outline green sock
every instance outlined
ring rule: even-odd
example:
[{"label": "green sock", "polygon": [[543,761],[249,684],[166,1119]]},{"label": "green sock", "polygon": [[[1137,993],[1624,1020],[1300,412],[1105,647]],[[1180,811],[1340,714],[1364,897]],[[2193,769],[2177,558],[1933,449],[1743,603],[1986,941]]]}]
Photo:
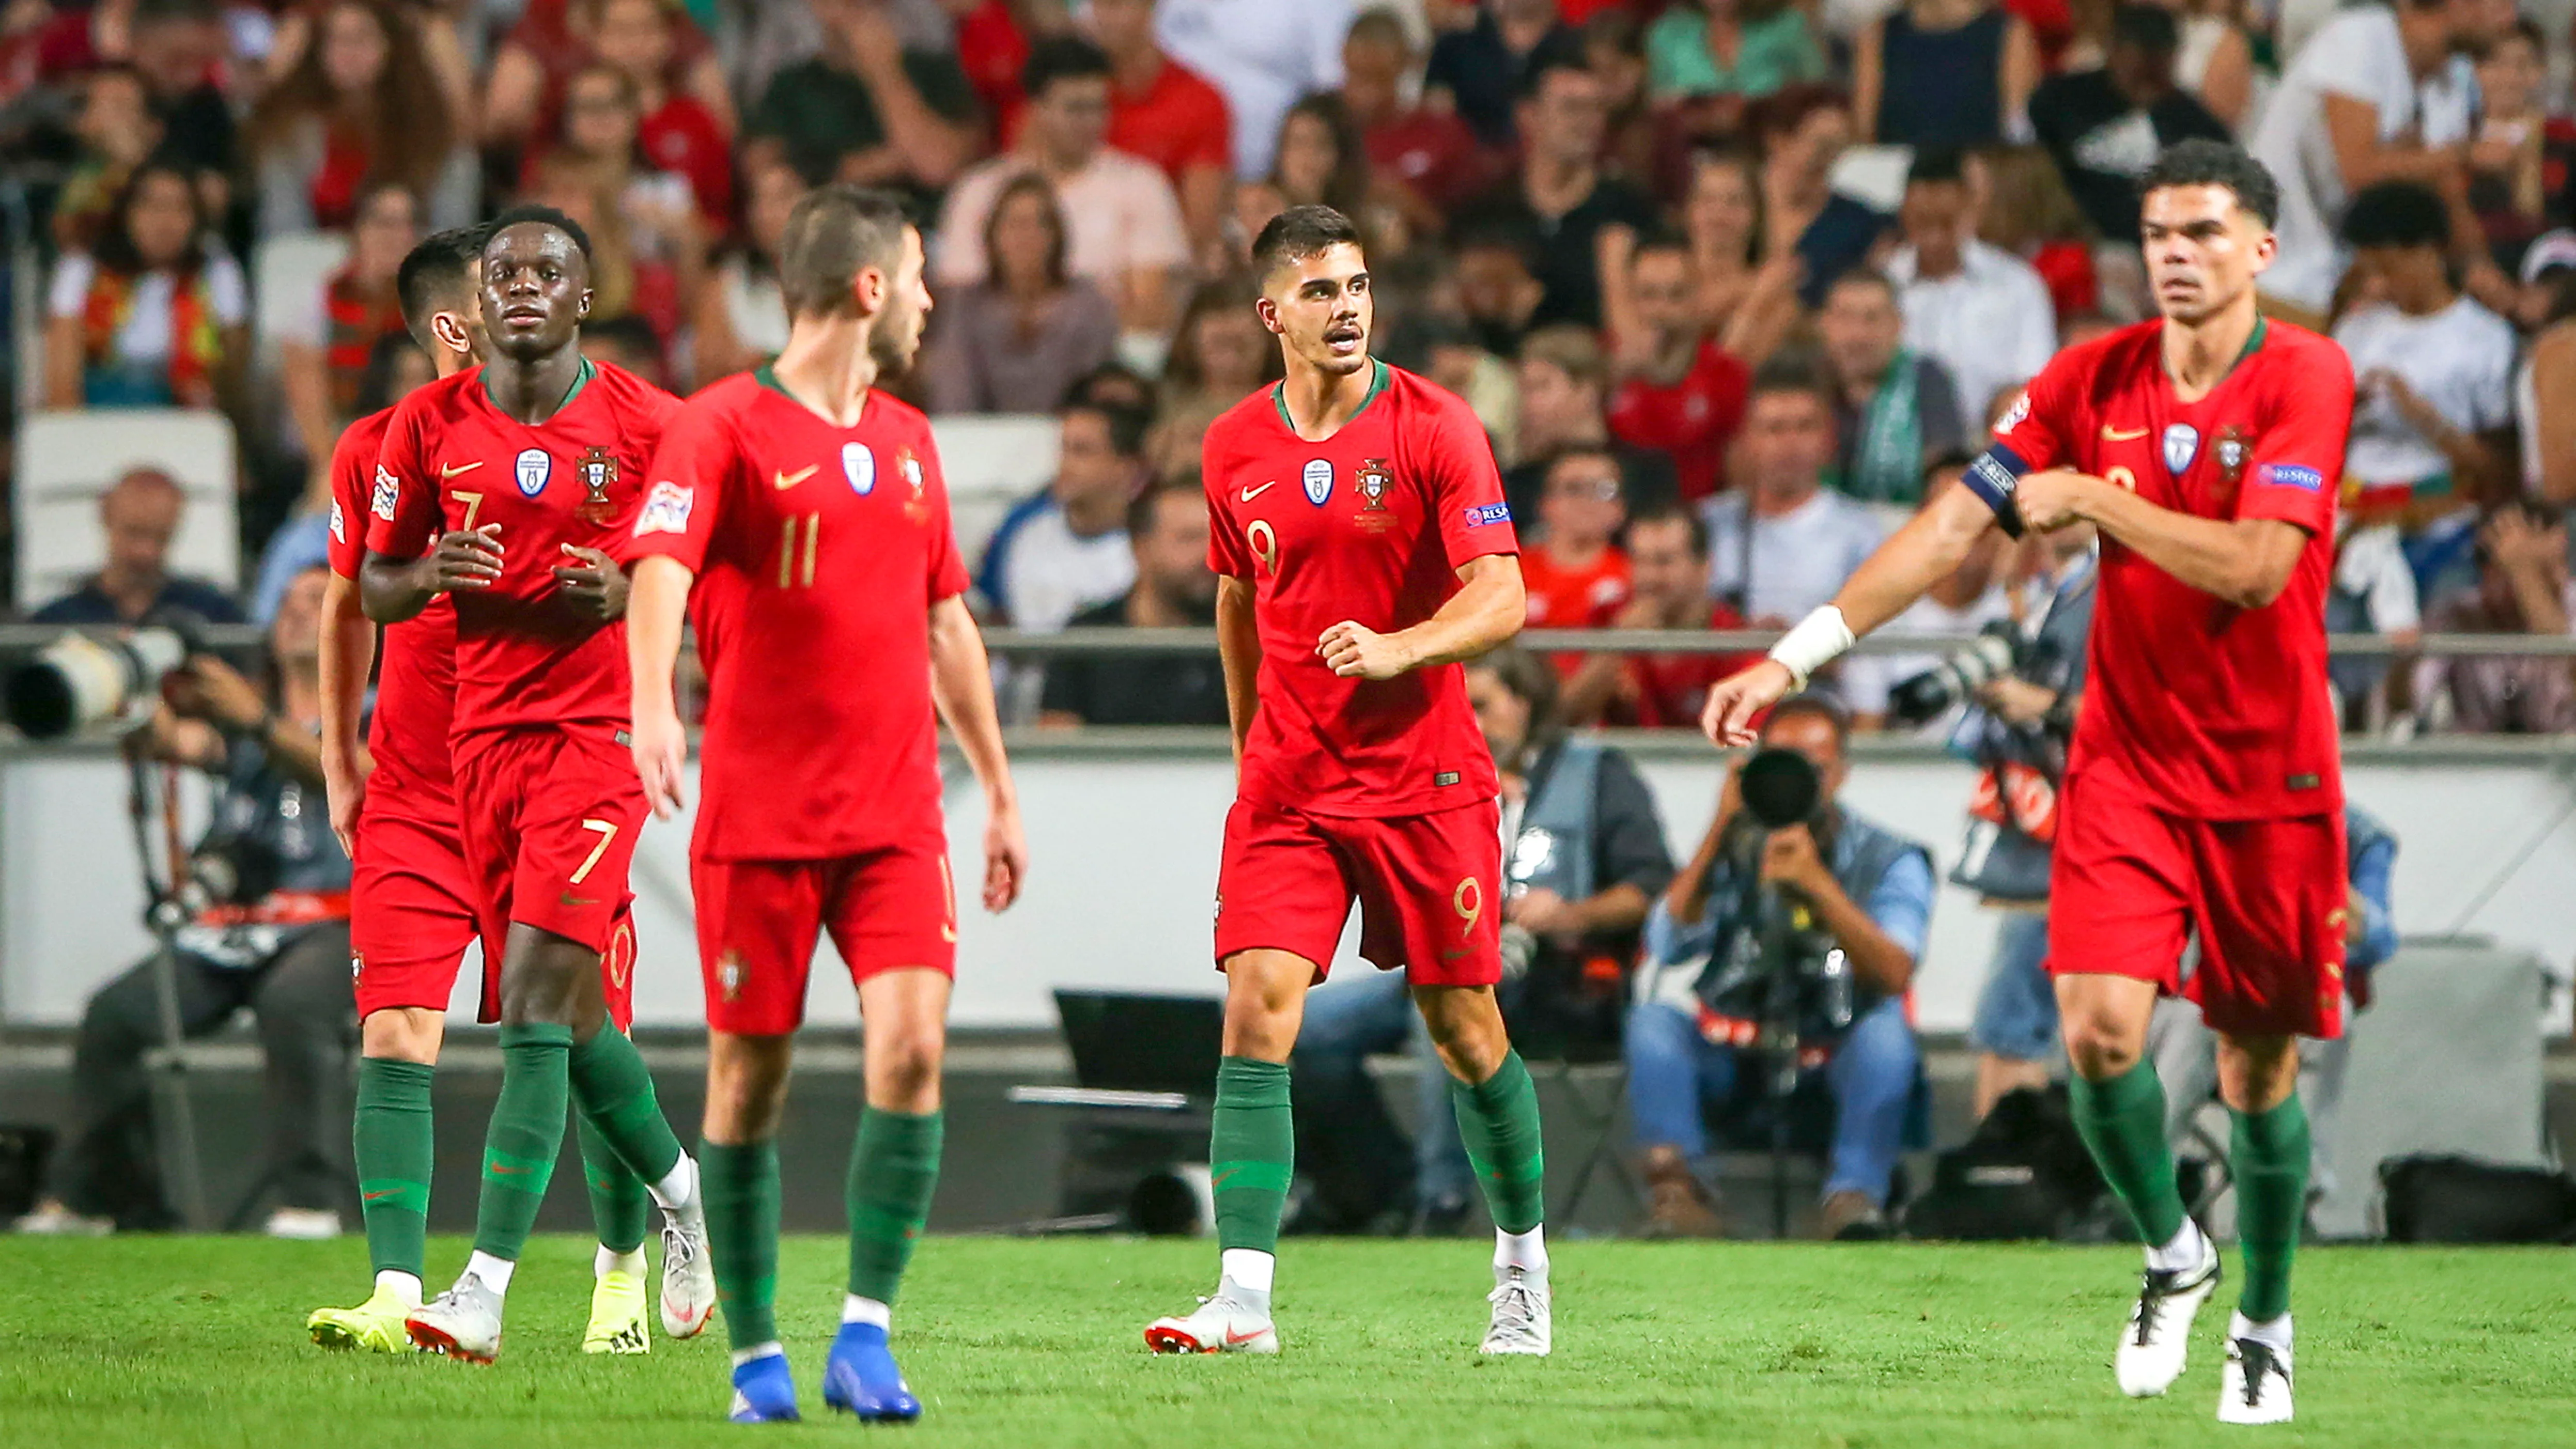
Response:
[{"label": "green sock", "polygon": [[2181,1229],[2186,1213],[2178,1192],[2172,1155],[2164,1134],[2165,1097],[2153,1064],[2143,1060],[2125,1074],[2105,1081],[2091,1082],[2077,1074],[2070,1077],[2070,1104],[2075,1126],[2114,1193],[2120,1198],[2147,1247],[2168,1244]]},{"label": "green sock", "polygon": [[893,1112],[870,1106],[862,1112],[847,1175],[846,1204],[850,1229],[848,1293],[891,1305],[929,1210],[938,1177],[944,1134],[944,1115],[937,1110],[923,1115]]},{"label": "green sock", "polygon": [[1540,1114],[1534,1084],[1516,1051],[1508,1051],[1500,1067],[1484,1083],[1473,1085],[1452,1078],[1450,1093],[1464,1149],[1481,1185],[1494,1223],[1502,1231],[1520,1235],[1540,1226],[1543,1220],[1544,1160]]},{"label": "green sock", "polygon": [[489,1125],[474,1250],[514,1263],[519,1258],[545,1194],[560,1149],[567,1108],[566,1057],[571,1048],[571,1029],[551,1024],[502,1025],[499,1032],[503,1063],[502,1085]]},{"label": "green sock", "polygon": [[2262,1114],[2233,1112],[2232,1167],[2237,1195],[2239,1239],[2247,1277],[2238,1310],[2251,1322],[2267,1322],[2288,1311],[2291,1270],[2305,1212],[2311,1147],[2310,1122],[2296,1093]]},{"label": "green sock", "polygon": [[643,1182],[619,1159],[588,1119],[576,1113],[573,1118],[592,1212],[600,1244],[621,1255],[638,1250],[648,1230],[653,1205]]},{"label": "green sock", "polygon": [[1293,1171],[1294,1137],[1288,1066],[1247,1057],[1227,1056],[1221,1060],[1212,1120],[1210,1161],[1220,1249],[1248,1249],[1275,1253],[1285,1198]]},{"label": "green sock", "polygon": [[736,1352],[777,1341],[774,1313],[779,1231],[779,1173],[775,1141],[726,1146],[701,1139],[699,1160],[710,1256],[732,1349]]},{"label": "green sock", "polygon": [[364,1057],[360,1060],[353,1125],[353,1149],[361,1196],[362,1215],[374,1272],[399,1271],[418,1277],[424,1272],[425,1215],[434,1160],[431,1090],[434,1069],[426,1064]]},{"label": "green sock", "polygon": [[679,1162],[683,1149],[659,1108],[652,1079],[631,1039],[605,1023],[589,1042],[572,1047],[567,1068],[573,1102],[606,1145],[646,1184],[660,1183]]}]

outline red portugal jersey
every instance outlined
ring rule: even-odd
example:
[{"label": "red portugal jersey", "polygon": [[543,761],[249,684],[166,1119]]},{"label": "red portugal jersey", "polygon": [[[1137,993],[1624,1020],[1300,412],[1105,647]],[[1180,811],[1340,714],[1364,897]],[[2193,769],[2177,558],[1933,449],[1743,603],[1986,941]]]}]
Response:
[{"label": "red portugal jersey", "polygon": [[[428,793],[433,805],[453,794],[449,739],[455,682],[455,612],[449,597],[441,594],[413,619],[383,631],[376,698],[367,742],[376,767],[368,790]],[[364,558],[373,487],[381,445],[395,412],[389,407],[352,422],[338,439],[330,464],[333,491],[328,554],[332,572],[354,583]]]},{"label": "red portugal jersey", "polygon": [[1741,425],[1747,407],[1751,373],[1744,363],[1712,341],[1703,341],[1688,372],[1669,386],[1634,377],[1621,384],[1610,396],[1605,419],[1612,436],[1634,447],[1660,449],[1672,454],[1678,488],[1684,501],[1695,502],[1723,488],[1725,451]]},{"label": "red portugal jersey", "polygon": [[571,399],[546,423],[532,427],[505,416],[488,399],[479,367],[424,385],[397,406],[380,453],[368,531],[367,548],[400,560],[428,553],[441,532],[498,523],[504,568],[493,588],[455,594],[455,734],[529,726],[626,727],[631,706],[624,623],[592,620],[561,595],[553,573],[567,543],[618,554],[630,533],[648,461],[678,400],[622,368],[589,364]]},{"label": "red portugal jersey", "polygon": [[2277,321],[2263,321],[2232,370],[2200,402],[2180,402],[2161,365],[2160,322],[2150,320],[2058,354],[1997,425],[1997,448],[2033,470],[2068,466],[2124,486],[2164,509],[2212,519],[2279,518],[2306,530],[2309,540],[2281,596],[2262,609],[2240,609],[2179,581],[2105,533],[2089,648],[2090,674],[2070,755],[2069,776],[2100,772],[2138,790],[2160,810],[2205,820],[2244,820],[2332,813],[2342,809],[2336,707],[2327,679],[2324,609],[2331,568],[2335,501],[2354,398],[2354,378],[2344,351],[2326,338]]},{"label": "red portugal jersey", "polygon": [[1631,570],[1626,556],[1615,546],[1607,548],[1588,565],[1573,569],[1559,563],[1543,544],[1521,554],[1521,564],[1527,596],[1527,625],[1533,628],[1607,628],[1631,596]]},{"label": "red portugal jersey", "polygon": [[1326,816],[1377,817],[1423,814],[1495,798],[1499,781],[1466,697],[1460,665],[1418,669],[1380,683],[1334,675],[1316,651],[1321,633],[1345,619],[1385,634],[1428,620],[1459,588],[1455,570],[1477,557],[1518,551],[1498,472],[1481,426],[1463,400],[1420,377],[1373,361],[1374,382],[1359,412],[1326,442],[1300,440],[1288,422],[1278,383],[1259,391],[1218,418],[1203,438],[1203,473],[1211,519],[1210,567],[1252,584],[1260,645],[1259,698],[1240,769],[1240,797]]},{"label": "red portugal jersey", "polygon": [[943,829],[928,637],[929,607],[968,588],[929,423],[922,413],[879,390],[870,392],[856,427],[841,429],[784,393],[766,367],[712,384],[683,405],[663,439],[626,556],[669,556],[697,572],[691,604],[710,687],[694,851],[710,860],[814,860],[852,855]]}]

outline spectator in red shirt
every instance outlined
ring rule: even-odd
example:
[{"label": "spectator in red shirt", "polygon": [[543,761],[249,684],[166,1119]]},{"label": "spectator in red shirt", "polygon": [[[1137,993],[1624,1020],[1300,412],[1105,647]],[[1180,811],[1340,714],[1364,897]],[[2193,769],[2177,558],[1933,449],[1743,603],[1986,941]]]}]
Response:
[{"label": "spectator in red shirt", "polygon": [[1509,172],[1509,156],[1481,144],[1472,130],[1452,112],[1405,103],[1406,83],[1420,68],[1422,60],[1396,11],[1380,7],[1364,12],[1353,21],[1343,45],[1344,83],[1340,98],[1360,129],[1371,166],[1417,235],[1445,234],[1449,213],[1498,184]]},{"label": "spectator in red shirt", "polygon": [[595,46],[599,63],[624,75],[634,88],[640,113],[636,139],[652,170],[680,175],[688,181],[698,211],[711,229],[720,231],[730,225],[735,201],[730,123],[702,100],[671,84],[671,64],[677,49],[673,18],[658,0],[608,0],[600,7]]},{"label": "spectator in red shirt", "polygon": [[465,225],[474,218],[479,180],[459,101],[465,89],[462,77],[429,45],[415,15],[379,1],[342,0],[309,26],[282,26],[272,63],[284,73],[253,111],[245,127],[259,184],[258,234],[271,237],[350,226],[363,182],[399,183],[424,199],[429,228]]},{"label": "spectator in red shirt", "polygon": [[1669,505],[1676,497],[1672,461],[1662,454],[1614,442],[1603,420],[1608,371],[1593,333],[1570,323],[1532,331],[1517,351],[1518,411],[1511,455],[1521,460],[1504,473],[1506,498],[1516,520],[1539,520],[1548,468],[1558,454],[1580,447],[1608,450],[1620,463],[1626,505],[1638,513]]},{"label": "spectator in red shirt", "polygon": [[[527,0],[524,11],[493,57],[481,111],[482,135],[488,145],[552,135],[566,88],[580,69],[604,57],[600,51],[605,13],[618,0]],[[676,12],[679,0],[659,0],[669,27],[670,50],[665,69],[665,82],[696,99],[727,138],[735,131],[736,111],[720,60],[706,35]]]},{"label": "spectator in red shirt", "polygon": [[[1621,462],[1610,449],[1596,444],[1571,447],[1557,453],[1546,463],[1535,544],[1525,543],[1520,562],[1527,598],[1527,624],[1533,628],[1592,628],[1605,626],[1629,600],[1630,564],[1614,542],[1626,520]],[[1583,660],[1579,654],[1559,657],[1560,672],[1571,676]]]},{"label": "spectator in red shirt", "polygon": [[1613,436],[1633,446],[1670,452],[1681,498],[1694,503],[1724,487],[1724,454],[1742,420],[1750,378],[1750,368],[1711,339],[1697,311],[1697,285],[1688,244],[1677,236],[1653,237],[1637,249],[1626,270],[1626,286],[1613,284],[1605,304],[1615,385],[1605,419]]},{"label": "spectator in red shirt", "polygon": [[1204,259],[1219,245],[1232,187],[1231,120],[1223,97],[1210,83],[1164,54],[1154,39],[1155,0],[1093,0],[1089,7],[1091,34],[1112,65],[1111,106],[1107,145],[1161,166],[1177,193],[1194,251]]},{"label": "spectator in red shirt", "polygon": [[[1577,723],[1605,722],[1648,728],[1695,728],[1709,687],[1763,657],[1756,651],[1744,653],[1593,655],[1569,683],[1564,700],[1568,720]],[[1710,540],[1706,522],[1695,510],[1675,509],[1638,516],[1628,526],[1625,549],[1630,567],[1632,597],[1610,623],[1616,629],[1725,630],[1743,628],[1744,620],[1730,604],[1710,600]]]}]

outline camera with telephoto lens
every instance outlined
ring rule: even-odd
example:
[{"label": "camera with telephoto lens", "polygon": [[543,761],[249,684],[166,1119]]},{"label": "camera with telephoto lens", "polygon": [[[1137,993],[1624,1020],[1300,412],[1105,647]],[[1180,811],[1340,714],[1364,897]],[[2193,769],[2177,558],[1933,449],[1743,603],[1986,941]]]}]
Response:
[{"label": "camera with telephoto lens", "polygon": [[1832,820],[1820,770],[1805,756],[1793,750],[1766,747],[1748,758],[1737,776],[1743,811],[1731,824],[1725,850],[1744,889],[1737,916],[1742,925],[1729,947],[1712,964],[1716,974],[1707,994],[1752,1001],[1768,1035],[1810,1012],[1832,1031],[1847,1027],[1855,1014],[1854,981],[1846,954],[1799,900],[1760,880],[1761,861],[1772,833],[1793,826],[1806,826],[1822,859],[1833,859]]},{"label": "camera with telephoto lens", "polygon": [[159,610],[138,625],[108,635],[67,631],[10,670],[0,688],[8,722],[29,740],[50,741],[107,724],[138,725],[151,715],[166,677],[202,651],[202,620],[182,610]]},{"label": "camera with telephoto lens", "polygon": [[1985,624],[1971,643],[1946,657],[1933,667],[1893,686],[1889,694],[1889,715],[1905,724],[1921,724],[1937,717],[1997,679],[2034,672],[2050,651],[2043,641],[2024,640],[2013,621],[1998,619]]}]

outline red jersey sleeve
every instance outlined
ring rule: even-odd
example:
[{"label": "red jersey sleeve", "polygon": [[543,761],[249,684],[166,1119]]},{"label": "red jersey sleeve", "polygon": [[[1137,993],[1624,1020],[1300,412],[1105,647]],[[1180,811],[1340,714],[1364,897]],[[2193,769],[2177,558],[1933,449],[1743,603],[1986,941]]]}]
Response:
[{"label": "red jersey sleeve", "polygon": [[422,401],[418,393],[399,407],[386,433],[373,469],[366,523],[365,549],[392,558],[410,561],[427,553],[437,537],[442,516],[439,482],[421,445],[426,408],[414,405]]},{"label": "red jersey sleeve", "polygon": [[1231,137],[1232,123],[1229,108],[1221,93],[1213,85],[1199,81],[1199,114],[1188,118],[1194,141],[1180,157],[1182,169],[1213,167],[1232,173]]},{"label": "red jersey sleeve", "polygon": [[2274,519],[2291,522],[2313,535],[2331,534],[2356,389],[2349,359],[2338,346],[2307,348],[2298,366],[2283,371],[2269,425],[2255,438],[2236,512],[2239,519]]},{"label": "red jersey sleeve", "polygon": [[926,572],[928,602],[932,604],[966,593],[970,582],[957,545],[949,496],[934,437],[925,420],[920,432],[919,455],[924,475],[926,501],[930,509],[928,551]]},{"label": "red jersey sleeve", "polygon": [[328,560],[331,570],[343,579],[357,580],[366,548],[370,514],[370,490],[381,447],[381,434],[361,420],[344,430],[337,441],[329,464],[332,495],[329,519]]},{"label": "red jersey sleeve", "polygon": [[738,450],[734,444],[730,416],[713,405],[705,403],[680,408],[663,429],[647,473],[647,488],[621,555],[626,564],[650,555],[672,558],[694,573],[702,571],[708,547],[720,518]]},{"label": "red jersey sleeve", "polygon": [[1480,423],[1464,402],[1450,398],[1424,410],[1425,428],[1409,435],[1418,450],[1417,462],[1431,492],[1431,505],[1452,570],[1482,556],[1519,553],[1515,531],[1492,450]]},{"label": "red jersey sleeve", "polygon": [[1212,431],[1202,441],[1202,475],[1210,525],[1207,561],[1210,570],[1220,576],[1248,580],[1253,576],[1252,556],[1236,520],[1223,504],[1228,481],[1225,475],[1224,456],[1218,434]]}]

